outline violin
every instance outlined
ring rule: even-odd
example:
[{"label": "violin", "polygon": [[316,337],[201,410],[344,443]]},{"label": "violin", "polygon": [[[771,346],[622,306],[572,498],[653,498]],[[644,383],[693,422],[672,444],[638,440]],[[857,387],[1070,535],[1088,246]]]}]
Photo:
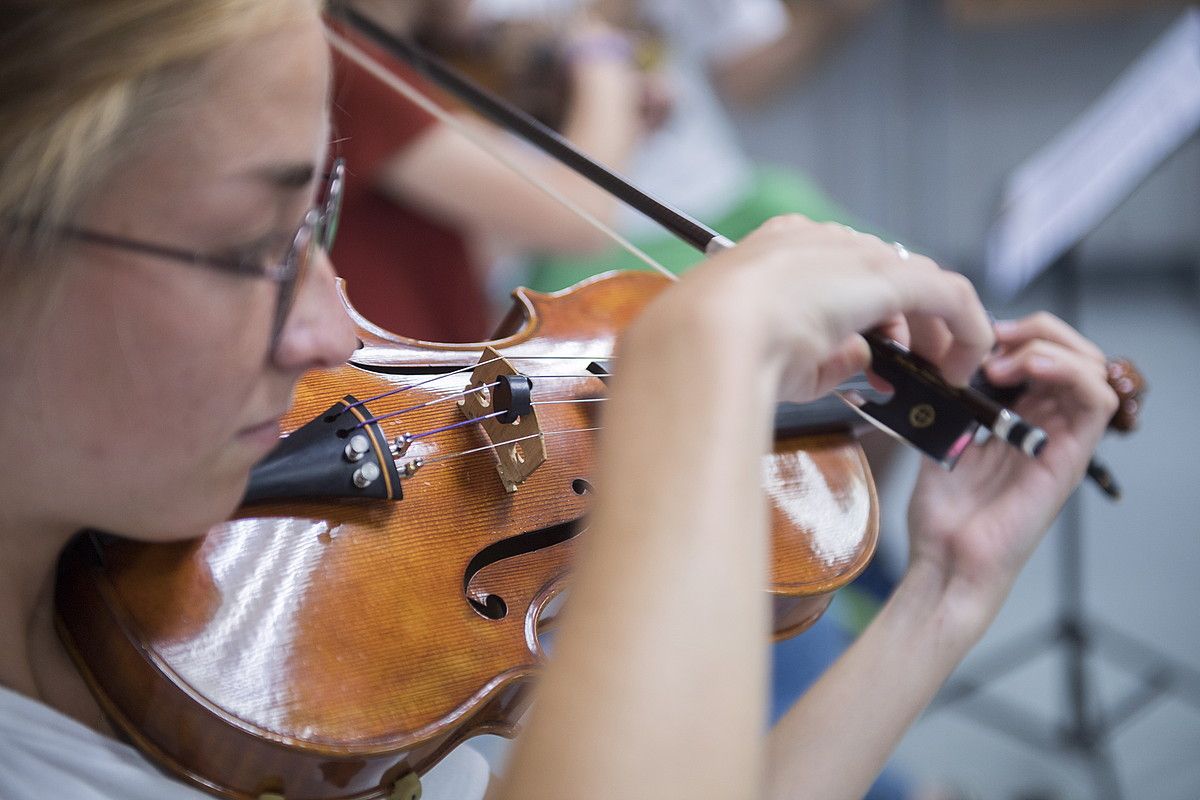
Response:
[{"label": "violin", "polygon": [[[513,313],[492,342],[439,345],[393,336],[354,314],[363,346],[343,368],[306,375],[283,425],[293,441],[308,424],[328,431],[311,453],[332,444],[334,475],[315,468],[305,480],[280,480],[274,472],[287,455],[267,459],[252,479],[250,492],[262,498],[195,542],[149,545],[89,532],[63,555],[56,596],[60,634],[114,726],[163,767],[200,788],[225,797],[384,798],[410,774],[420,775],[467,737],[481,733],[513,734],[526,700],[526,689],[544,656],[539,633],[553,600],[564,591],[579,537],[585,535],[596,431],[615,337],[669,281],[656,274],[612,273],[551,296],[518,289]],[[820,616],[835,591],[864,569],[877,543],[877,497],[864,453],[841,416],[819,413],[808,422],[784,413],[773,451],[762,462],[772,525],[771,585],[777,636],[796,634]],[[506,424],[496,415],[503,375],[519,375],[532,384],[520,422]],[[356,434],[369,439],[363,457],[354,461]],[[374,480],[360,487],[367,463],[380,468]]]}]

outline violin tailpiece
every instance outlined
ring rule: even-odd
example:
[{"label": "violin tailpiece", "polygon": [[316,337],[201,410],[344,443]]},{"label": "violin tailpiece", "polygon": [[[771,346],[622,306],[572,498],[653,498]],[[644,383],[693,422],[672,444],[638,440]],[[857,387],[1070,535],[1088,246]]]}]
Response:
[{"label": "violin tailpiece", "polygon": [[367,409],[350,394],[344,399],[285,437],[251,472],[243,504],[298,499],[366,498],[392,500],[403,499],[400,477],[387,445],[386,437]]}]

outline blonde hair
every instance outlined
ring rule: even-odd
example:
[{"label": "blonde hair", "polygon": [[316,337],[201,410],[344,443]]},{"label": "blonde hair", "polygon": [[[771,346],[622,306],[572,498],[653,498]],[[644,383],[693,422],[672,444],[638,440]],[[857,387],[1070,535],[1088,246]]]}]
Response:
[{"label": "blonde hair", "polygon": [[75,215],[136,140],[135,136],[171,97],[178,97],[197,64],[229,43],[280,26],[310,5],[302,0],[18,0],[6,3],[4,30],[0,32],[0,280],[6,283],[5,264],[16,253],[35,258],[52,248],[56,232]]}]

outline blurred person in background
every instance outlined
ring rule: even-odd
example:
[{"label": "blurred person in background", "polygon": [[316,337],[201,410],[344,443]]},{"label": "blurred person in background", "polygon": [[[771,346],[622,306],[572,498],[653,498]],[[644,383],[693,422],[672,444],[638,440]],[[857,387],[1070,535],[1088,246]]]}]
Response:
[{"label": "blurred person in background", "polygon": [[[505,20],[530,19],[561,27],[584,8],[627,31],[639,44],[639,61],[660,96],[658,123],[636,146],[625,171],[633,183],[737,241],[771,216],[799,212],[815,220],[850,222],[852,218],[811,181],[796,172],[754,162],[739,141],[728,103],[761,102],[770,92],[808,71],[844,31],[876,5],[877,0],[826,2],[763,0],[473,0],[469,20],[476,26],[495,26]],[[576,257],[545,253],[536,260],[528,281],[533,288],[551,292],[608,269],[643,268],[638,259],[612,247],[598,255]],[[698,262],[701,255],[634,211],[622,207],[617,216],[618,230],[661,264],[677,272]]]},{"label": "blurred person in background", "polygon": [[[475,341],[487,338],[493,326],[484,267],[495,247],[563,254],[599,253],[608,243],[596,229],[540,191],[444,122],[440,122],[347,58],[335,57],[334,153],[346,159],[348,175],[343,219],[334,256],[352,304],[369,321],[395,333],[433,341]],[[630,51],[624,36],[592,16],[574,20],[564,35],[569,55],[565,76],[570,88],[570,103],[563,109],[564,131],[583,148],[608,164],[624,165],[642,133],[642,87]],[[612,219],[618,202],[566,168],[519,145],[488,125],[464,116],[463,121],[492,146],[602,220]],[[406,32],[426,17],[453,18],[462,3],[370,1],[357,6],[395,32]],[[425,92],[431,91],[410,69],[365,44],[373,56]]]}]

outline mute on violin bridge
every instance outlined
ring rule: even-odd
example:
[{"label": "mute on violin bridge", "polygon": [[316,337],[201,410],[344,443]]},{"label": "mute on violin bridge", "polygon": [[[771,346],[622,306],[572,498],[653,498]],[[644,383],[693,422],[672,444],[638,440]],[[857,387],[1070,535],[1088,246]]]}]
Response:
[{"label": "mute on violin bridge", "polygon": [[493,348],[486,347],[458,405],[465,419],[477,421],[493,447],[498,460],[497,469],[502,484],[507,492],[514,492],[546,459],[543,437],[531,398],[532,380],[521,374]]}]

